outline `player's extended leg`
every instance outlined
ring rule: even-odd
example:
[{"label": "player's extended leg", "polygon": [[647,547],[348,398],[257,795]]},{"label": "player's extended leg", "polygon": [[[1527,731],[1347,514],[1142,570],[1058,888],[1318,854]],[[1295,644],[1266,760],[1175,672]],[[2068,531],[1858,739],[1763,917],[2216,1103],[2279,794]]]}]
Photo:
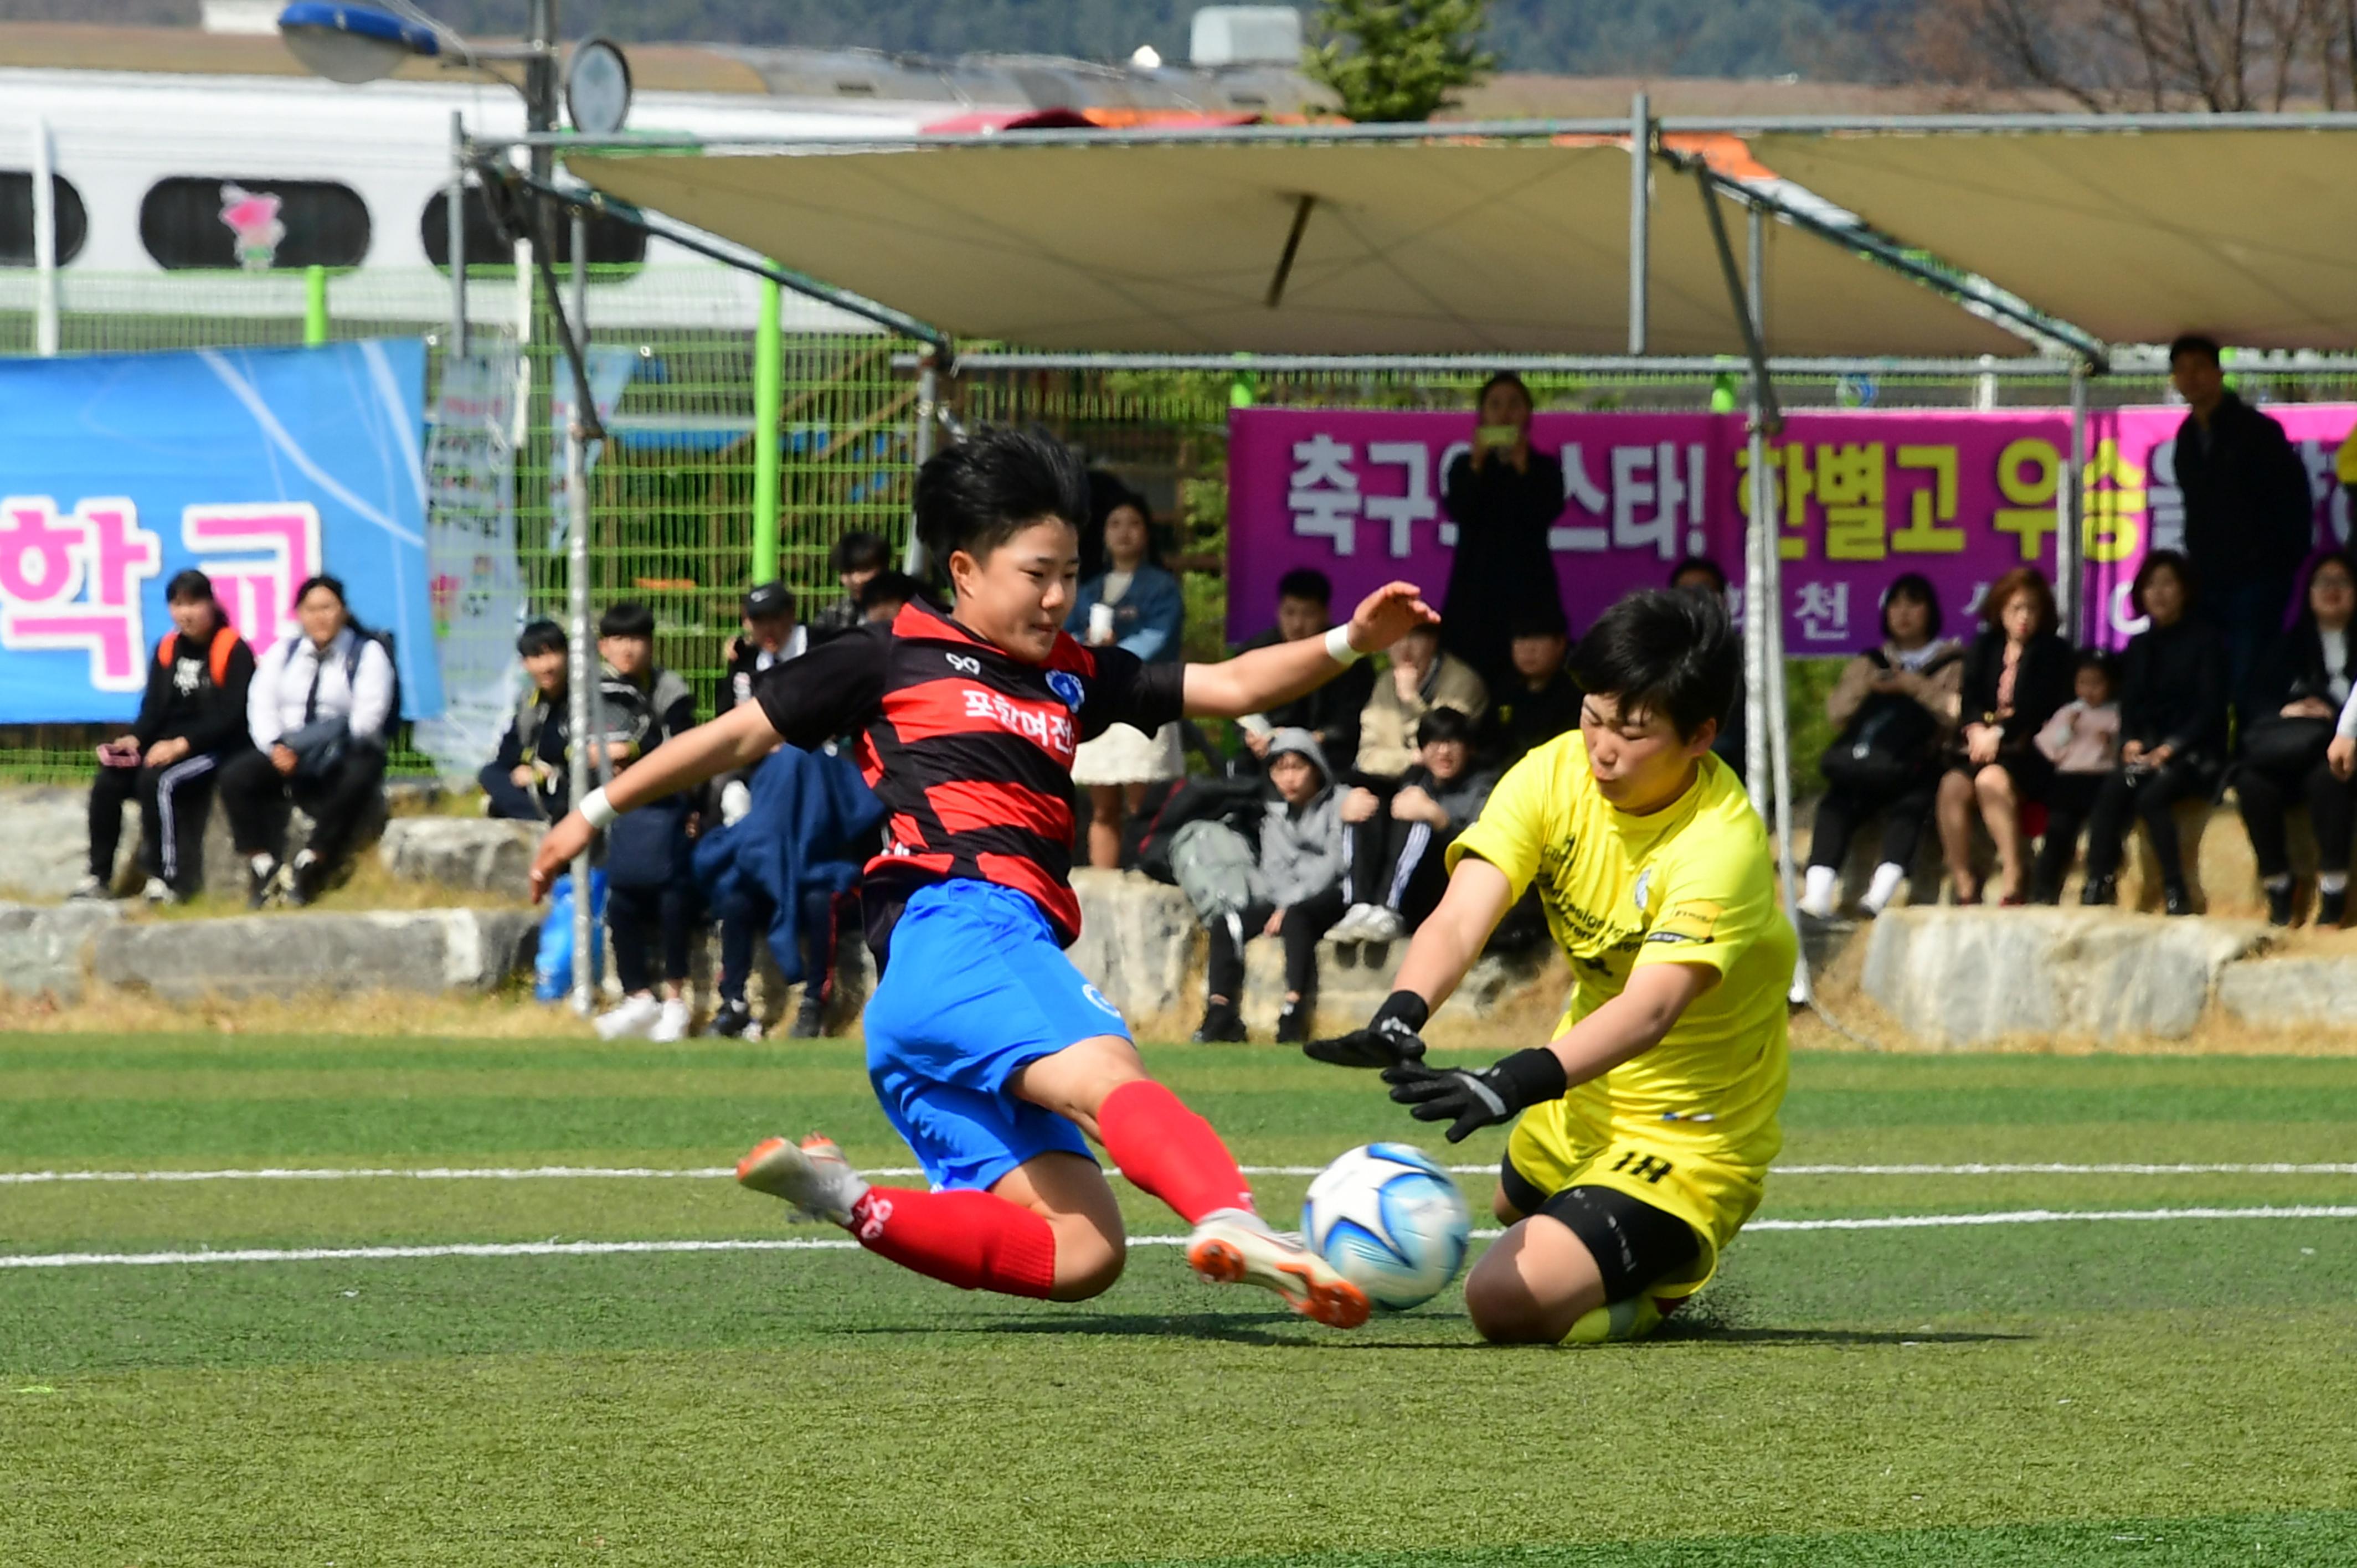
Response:
[{"label": "player's extended leg", "polygon": [[1029,1063],[1008,1082],[1020,1099],[1066,1118],[1097,1141],[1126,1178],[1175,1210],[1196,1229],[1187,1250],[1190,1267],[1219,1283],[1250,1283],[1278,1293],[1297,1310],[1333,1327],[1362,1324],[1371,1309],[1363,1293],[1300,1243],[1280,1237],[1254,1211],[1250,1187],[1218,1133],[1165,1086],[1149,1078],[1130,1039],[1110,1035],[1093,1036]]},{"label": "player's extended leg", "polygon": [[988,1190],[887,1187],[871,1185],[859,1176],[831,1141],[815,1135],[797,1144],[774,1137],[749,1152],[737,1166],[738,1181],[848,1230],[864,1248],[917,1273],[958,1287],[1062,1301],[1086,1300],[1110,1287],[1121,1273],[1125,1249],[1116,1201],[1093,1161],[1060,1151],[1039,1154],[1002,1176]]},{"label": "player's extended leg", "polygon": [[1700,1242],[1684,1220],[1609,1187],[1573,1187],[1546,1199],[1522,1218],[1514,1198],[1501,1184],[1494,1207],[1512,1226],[1470,1271],[1464,1287],[1468,1311],[1477,1331],[1492,1343],[1589,1342],[1640,1337],[1658,1325],[1665,1310],[1647,1288],[1697,1255]]}]

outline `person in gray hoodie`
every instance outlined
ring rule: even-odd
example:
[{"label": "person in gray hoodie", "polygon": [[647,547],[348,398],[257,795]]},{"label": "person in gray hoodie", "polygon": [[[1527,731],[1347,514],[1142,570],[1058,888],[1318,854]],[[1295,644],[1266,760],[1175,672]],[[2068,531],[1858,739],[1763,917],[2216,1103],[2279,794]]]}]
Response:
[{"label": "person in gray hoodie", "polygon": [[1317,944],[1345,911],[1346,835],[1327,760],[1316,739],[1305,729],[1285,727],[1272,735],[1266,755],[1268,776],[1278,798],[1266,802],[1259,836],[1259,874],[1253,900],[1234,926],[1221,920],[1211,926],[1207,1011],[1196,1039],[1240,1041],[1246,1037],[1238,1007],[1243,976],[1243,940],[1254,934],[1280,937],[1284,946],[1286,995],[1275,1035],[1281,1044],[1308,1040],[1317,983]]}]

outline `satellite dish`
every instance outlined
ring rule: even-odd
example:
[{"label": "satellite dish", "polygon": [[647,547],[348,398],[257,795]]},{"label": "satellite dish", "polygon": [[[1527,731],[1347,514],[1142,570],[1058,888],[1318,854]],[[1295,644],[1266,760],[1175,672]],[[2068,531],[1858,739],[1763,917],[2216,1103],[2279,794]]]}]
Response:
[{"label": "satellite dish", "polygon": [[572,51],[564,89],[568,122],[576,133],[595,136],[609,135],[622,129],[630,109],[632,89],[630,69],[620,49],[609,40],[593,38],[576,46]]}]

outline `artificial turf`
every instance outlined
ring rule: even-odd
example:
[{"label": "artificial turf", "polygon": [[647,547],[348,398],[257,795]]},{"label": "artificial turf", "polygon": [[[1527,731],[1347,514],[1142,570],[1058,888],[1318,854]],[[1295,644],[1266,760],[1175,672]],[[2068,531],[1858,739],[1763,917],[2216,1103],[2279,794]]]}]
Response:
[{"label": "artificial turf", "polygon": [[[1060,1306],[959,1294],[845,1250],[0,1268],[0,1563],[1242,1563],[1426,1568],[1724,1564],[2357,1563],[2357,1219],[2322,1216],[1749,1233],[1695,1310],[1648,1344],[1575,1352],[1477,1347],[1456,1294],[1342,1336],[1191,1279],[1170,1246],[1136,1246],[1125,1281],[1097,1302]],[[868,1099],[855,1047],[48,1036],[0,1042],[0,1164],[19,1171],[350,1166],[720,1166],[765,1132],[824,1126],[868,1165],[908,1164]],[[2357,1162],[2357,1061],[1824,1056],[1797,1060],[1783,1165]],[[830,1237],[716,1177],[0,1184],[0,1251],[30,1254],[496,1242]],[[2357,1174],[1791,1174],[1772,1178],[1762,1219],[2357,1205]],[[1163,1047],[1151,1059],[1255,1165],[1317,1165],[1354,1142],[1420,1133],[1362,1078],[1261,1047]],[[1176,1222],[1125,1188],[1135,1231],[1169,1236]],[[1265,1208],[1289,1215],[1306,1180],[1262,1177]],[[1458,1164],[1495,1159],[1491,1133],[1447,1153]]]}]

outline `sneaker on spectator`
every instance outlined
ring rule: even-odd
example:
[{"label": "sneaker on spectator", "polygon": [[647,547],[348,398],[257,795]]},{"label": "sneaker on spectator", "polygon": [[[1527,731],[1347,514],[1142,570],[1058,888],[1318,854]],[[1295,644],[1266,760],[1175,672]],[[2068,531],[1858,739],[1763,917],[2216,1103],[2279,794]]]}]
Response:
[{"label": "sneaker on spectator", "polygon": [[1214,1002],[1209,1004],[1202,1021],[1191,1037],[1194,1043],[1242,1043],[1249,1038],[1237,1008],[1232,1003]]},{"label": "sneaker on spectator", "polygon": [[789,1038],[819,1038],[824,1036],[824,1000],[806,988],[789,1032]]},{"label": "sneaker on spectator", "polygon": [[2348,889],[2345,886],[2331,889],[2319,889],[2312,924],[2326,929],[2337,929],[2342,925],[2347,911]]},{"label": "sneaker on spectator", "polygon": [[593,1026],[600,1038],[609,1040],[626,1037],[646,1037],[662,1015],[662,1005],[651,993],[638,993],[625,997],[621,1004],[597,1017]]},{"label": "sneaker on spectator", "polygon": [[1396,940],[1405,934],[1405,923],[1399,912],[1385,906],[1371,906],[1369,914],[1361,923],[1358,940],[1377,943],[1385,943]]},{"label": "sneaker on spectator", "polygon": [[258,854],[249,858],[247,868],[247,907],[252,909],[261,909],[268,902],[278,876],[280,867],[274,858],[266,854]]},{"label": "sneaker on spectator", "polygon": [[160,877],[152,876],[146,879],[141,896],[149,906],[166,907],[178,905],[183,901],[180,895]]},{"label": "sneaker on spectator", "polygon": [[1275,1039],[1277,1044],[1301,1044],[1309,1040],[1311,1014],[1308,1004],[1301,1002],[1288,1002],[1284,1004],[1275,1027]]},{"label": "sneaker on spectator", "polygon": [[1329,939],[1337,942],[1350,942],[1364,940],[1363,927],[1367,919],[1374,912],[1375,905],[1358,903],[1350,906],[1342,917],[1327,933]]},{"label": "sneaker on spectator", "polygon": [[703,1032],[705,1037],[740,1037],[747,1035],[748,1028],[758,1029],[751,1017],[748,1006],[742,1001],[724,999],[714,1012]]},{"label": "sneaker on spectator", "polygon": [[282,868],[279,875],[284,901],[291,908],[306,908],[317,899],[324,875],[324,861],[307,848],[297,853],[294,859]]},{"label": "sneaker on spectator", "polygon": [[76,901],[107,900],[112,898],[113,893],[109,885],[94,875],[86,875],[75,886],[69,896],[70,899]]},{"label": "sneaker on spectator", "polygon": [[2294,913],[2294,886],[2287,875],[2280,884],[2269,883],[2263,886],[2266,908],[2267,923],[2272,927],[2286,928],[2292,924]]},{"label": "sneaker on spectator", "polygon": [[646,1033],[650,1040],[660,1043],[673,1043],[687,1037],[692,1021],[690,1004],[684,997],[665,999],[661,1003],[656,1018]]}]

